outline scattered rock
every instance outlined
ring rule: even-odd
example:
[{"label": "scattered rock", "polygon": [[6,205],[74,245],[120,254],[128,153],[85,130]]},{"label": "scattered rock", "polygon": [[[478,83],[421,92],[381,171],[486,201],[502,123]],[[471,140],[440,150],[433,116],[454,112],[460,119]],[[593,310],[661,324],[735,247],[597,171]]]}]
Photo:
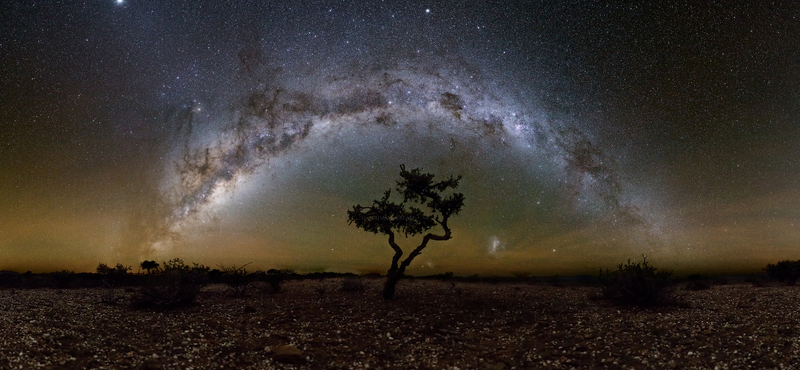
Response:
[{"label": "scattered rock", "polygon": [[143,363],[142,368],[144,370],[153,370],[162,369],[163,367],[161,363],[157,357],[150,357]]},{"label": "scattered rock", "polygon": [[[798,306],[800,298],[793,289],[782,286],[762,289],[758,309],[742,312],[736,308],[738,298],[753,291],[751,286],[737,285],[686,294],[696,307],[719,307],[719,311],[677,308],[656,312],[627,308],[618,315],[619,308],[586,301],[586,295],[597,287],[567,289],[525,285],[519,292],[512,286],[476,284],[467,288],[469,298],[410,283],[406,289],[426,298],[424,302],[410,298],[392,302],[390,316],[379,297],[372,295],[333,295],[322,298],[292,280],[285,296],[220,299],[224,288],[212,286],[199,307],[170,314],[96,305],[91,290],[66,290],[59,297],[59,309],[30,309],[27,302],[51,302],[53,291],[34,289],[0,295],[0,322],[12,322],[17,325],[0,325],[0,335],[5,357],[0,363],[47,368],[130,368],[138,370],[174,368],[263,368],[265,358],[273,368],[389,368],[402,361],[404,368],[425,368],[456,350],[477,361],[457,365],[462,369],[491,370],[554,368],[659,368],[664,370],[698,368],[757,368],[790,367],[784,355],[795,348],[800,327],[784,309]],[[478,310],[463,310],[463,299],[480,299],[484,305]],[[380,290],[380,281],[368,281],[372,291]],[[241,317],[248,304],[258,312]],[[39,342],[18,339],[24,332]],[[535,299],[536,313],[526,315]],[[99,336],[87,335],[99,331],[111,334]],[[392,342],[404,348],[383,346]]]},{"label": "scattered rock", "polygon": [[301,364],[305,362],[305,358],[302,356],[302,352],[294,344],[287,345],[281,346],[275,349],[272,356],[275,361],[286,363],[295,364]]}]

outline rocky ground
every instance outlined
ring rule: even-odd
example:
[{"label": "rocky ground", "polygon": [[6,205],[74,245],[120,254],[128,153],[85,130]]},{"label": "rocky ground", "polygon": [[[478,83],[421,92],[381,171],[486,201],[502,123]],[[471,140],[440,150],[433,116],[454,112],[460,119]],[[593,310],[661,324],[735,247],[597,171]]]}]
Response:
[{"label": "rocky ground", "polygon": [[[244,298],[231,298],[221,286],[208,286],[202,291],[198,305],[174,311],[159,312],[131,310],[124,299],[115,304],[100,303],[108,292],[101,289],[56,290],[52,289],[0,290],[0,369],[116,369],[120,368],[169,369],[599,369],[747,369],[800,368],[800,288],[779,286],[724,285],[701,291],[681,291],[682,305],[649,310],[617,307],[589,298],[598,288],[517,284],[457,283],[418,280],[401,282],[396,299],[387,303],[379,297],[381,280],[365,280],[365,291],[340,292],[341,279],[319,281],[289,281],[278,295],[256,290]],[[132,292],[117,291],[123,298]]]}]

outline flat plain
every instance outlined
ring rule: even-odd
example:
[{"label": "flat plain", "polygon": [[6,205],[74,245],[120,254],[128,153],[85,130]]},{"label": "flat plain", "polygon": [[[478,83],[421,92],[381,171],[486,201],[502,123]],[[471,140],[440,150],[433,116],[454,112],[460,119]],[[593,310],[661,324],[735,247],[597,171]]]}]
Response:
[{"label": "flat plain", "polygon": [[748,284],[716,285],[705,291],[676,290],[681,304],[650,309],[619,307],[595,298],[597,287],[515,283],[460,282],[428,280],[401,280],[395,300],[386,302],[379,295],[382,279],[363,279],[364,291],[341,291],[342,279],[286,281],[280,293],[270,294],[265,287],[255,286],[246,297],[231,297],[222,285],[209,285],[202,290],[196,305],[169,311],[133,310],[127,302],[132,292],[119,289],[116,304],[100,303],[107,289],[0,289],[0,369],[481,369],[787,369],[800,367],[800,288],[774,285],[759,287]]}]

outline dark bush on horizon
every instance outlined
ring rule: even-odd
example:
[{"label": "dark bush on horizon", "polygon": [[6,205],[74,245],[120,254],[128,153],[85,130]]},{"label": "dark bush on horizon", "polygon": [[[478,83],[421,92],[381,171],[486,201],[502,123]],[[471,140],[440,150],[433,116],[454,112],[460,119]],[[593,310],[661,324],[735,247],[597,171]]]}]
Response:
[{"label": "dark bush on horizon", "polygon": [[45,275],[50,278],[51,281],[49,285],[54,288],[61,289],[66,289],[74,287],[75,281],[75,275],[74,271],[64,270],[48,273]]},{"label": "dark bush on horizon", "polygon": [[296,274],[294,270],[288,269],[269,269],[266,273],[262,275],[264,280],[269,284],[272,293],[279,293],[281,290],[283,281]]},{"label": "dark bush on horizon", "polygon": [[643,255],[643,262],[633,262],[629,260],[624,264],[619,264],[616,271],[601,270],[598,277],[602,286],[601,290],[602,298],[606,299],[621,305],[644,306],[653,306],[673,303],[670,277],[672,272],[656,272],[657,268],[651,265]]},{"label": "dark bush on horizon", "polygon": [[246,267],[249,263],[238,267],[234,264],[227,268],[220,264],[220,270],[215,269],[212,273],[215,275],[214,280],[225,284],[232,295],[236,297],[242,297],[246,295],[248,290],[252,285],[259,273],[257,272],[253,274],[249,273],[246,269]]},{"label": "dark bush on horizon", "polygon": [[163,263],[163,269],[152,275],[148,276],[149,280],[145,287],[141,288],[133,298],[132,304],[133,308],[152,309],[166,309],[195,304],[198,293],[208,282],[208,273],[210,269],[203,265],[194,263],[190,266],[185,264],[182,259],[176,258]]},{"label": "dark bush on horizon", "polygon": [[767,273],[770,279],[779,281],[791,286],[795,285],[799,277],[800,279],[800,260],[793,261],[791,260],[784,260],[774,264],[768,264],[764,269]]},{"label": "dark bush on horizon", "polygon": [[115,267],[110,267],[103,263],[99,263],[96,271],[102,278],[104,285],[108,287],[116,287],[128,283],[128,273],[132,270],[130,266],[125,266],[121,264],[117,263]]}]

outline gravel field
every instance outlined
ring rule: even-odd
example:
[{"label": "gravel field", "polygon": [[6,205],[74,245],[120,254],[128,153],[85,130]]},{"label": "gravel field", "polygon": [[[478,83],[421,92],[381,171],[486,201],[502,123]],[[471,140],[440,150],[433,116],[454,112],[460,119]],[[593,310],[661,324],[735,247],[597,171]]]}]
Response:
[{"label": "gravel field", "polygon": [[[473,283],[410,280],[400,282],[395,300],[385,303],[379,296],[382,280],[365,279],[366,291],[340,292],[341,279],[288,281],[279,294],[268,294],[258,289],[243,299],[230,297],[220,285],[204,287],[196,306],[165,312],[139,311],[129,308],[125,298],[113,305],[100,303],[103,289],[0,289],[0,368],[5,369],[485,369],[800,369],[800,288],[780,286],[723,285],[700,291],[679,291],[683,305],[654,309],[620,308],[589,298],[598,288],[542,285]],[[117,291],[122,298],[132,292]]]}]

